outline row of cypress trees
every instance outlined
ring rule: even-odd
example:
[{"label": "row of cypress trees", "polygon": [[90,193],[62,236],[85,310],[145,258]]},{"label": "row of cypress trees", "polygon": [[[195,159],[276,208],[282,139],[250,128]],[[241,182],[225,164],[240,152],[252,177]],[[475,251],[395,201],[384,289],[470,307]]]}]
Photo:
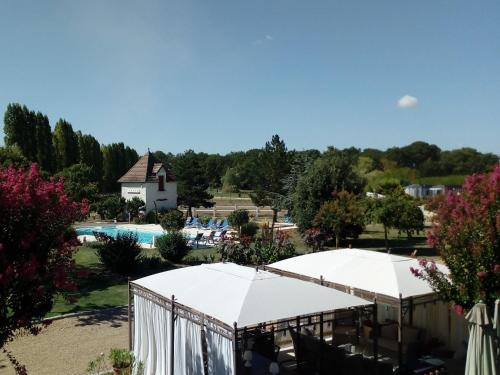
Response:
[{"label": "row of cypress trees", "polygon": [[114,143],[107,145],[101,145],[92,135],[83,134],[79,131],[74,131],[72,125],[64,119],[59,119],[52,130],[47,116],[40,112],[32,111],[25,106],[17,103],[12,103],[7,106],[4,117],[5,146],[10,147],[17,147],[22,154],[28,161],[37,163],[41,169],[51,174],[56,173],[76,164],[83,164],[91,167],[93,180],[106,192],[115,191],[118,187],[116,180],[130,168],[138,159],[138,155],[135,150],[121,143]]}]

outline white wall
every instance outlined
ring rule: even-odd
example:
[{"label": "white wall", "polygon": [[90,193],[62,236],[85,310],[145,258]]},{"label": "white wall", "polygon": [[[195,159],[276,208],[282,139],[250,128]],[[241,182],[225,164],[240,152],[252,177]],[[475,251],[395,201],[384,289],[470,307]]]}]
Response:
[{"label": "white wall", "polygon": [[146,188],[145,188],[143,183],[137,183],[127,182],[121,184],[121,196],[127,200],[127,201],[131,200],[135,197],[137,197],[146,202]]},{"label": "white wall", "polygon": [[[154,200],[156,203],[158,210],[165,208],[177,208],[177,182],[165,182],[164,187],[164,191],[158,191],[158,182],[138,183],[133,183],[129,182],[127,183],[122,183],[121,192],[121,196],[127,200],[131,200],[135,197],[142,199],[146,204],[146,211],[155,210]],[[164,176],[164,182],[166,179],[166,172],[162,169],[158,172],[158,176]],[[167,199],[160,202],[158,199]]]}]

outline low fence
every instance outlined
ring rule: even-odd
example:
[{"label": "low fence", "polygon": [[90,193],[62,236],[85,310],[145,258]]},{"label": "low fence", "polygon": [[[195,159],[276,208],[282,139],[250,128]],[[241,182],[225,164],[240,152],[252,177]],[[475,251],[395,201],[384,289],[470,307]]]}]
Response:
[{"label": "low fence", "polygon": [[[193,217],[194,216],[227,217],[230,213],[238,209],[243,209],[249,211],[250,216],[257,218],[262,217],[272,217],[274,211],[269,207],[260,207],[253,205],[239,205],[235,204],[235,205],[220,206],[216,205],[212,207],[208,208],[201,207],[199,208],[192,208]],[[278,212],[278,217],[283,217],[287,211],[283,210]],[[187,209],[184,207],[179,207],[180,210],[186,213]]]}]

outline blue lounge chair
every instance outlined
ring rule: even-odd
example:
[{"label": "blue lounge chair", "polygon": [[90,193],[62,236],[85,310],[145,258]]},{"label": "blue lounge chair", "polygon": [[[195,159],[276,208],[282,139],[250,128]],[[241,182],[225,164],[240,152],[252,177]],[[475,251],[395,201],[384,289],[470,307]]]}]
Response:
[{"label": "blue lounge chair", "polygon": [[221,229],[225,229],[229,228],[229,224],[227,219],[224,219],[224,220],[221,224],[219,228]]},{"label": "blue lounge chair", "polygon": [[212,218],[210,218],[209,222],[206,224],[202,226],[207,229],[209,228],[213,228],[212,227],[214,224],[214,219]]},{"label": "blue lounge chair", "polygon": [[194,217],[190,224],[189,223],[188,227],[199,227],[200,225],[199,221],[197,217]]}]

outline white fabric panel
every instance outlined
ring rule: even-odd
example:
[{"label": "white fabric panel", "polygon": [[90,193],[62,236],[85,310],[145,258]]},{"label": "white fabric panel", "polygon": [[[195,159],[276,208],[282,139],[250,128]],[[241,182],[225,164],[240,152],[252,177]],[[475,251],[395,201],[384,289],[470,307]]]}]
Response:
[{"label": "white fabric panel", "polygon": [[134,345],[133,350],[137,360],[144,362],[144,375],[163,375],[168,374],[170,360],[168,348],[170,341],[170,312],[163,307],[154,303],[147,299],[134,294]]},{"label": "white fabric panel", "polygon": [[[427,282],[417,278],[410,272],[410,268],[421,269],[417,259],[373,251],[356,249],[341,249],[336,250],[313,253],[303,255],[287,259],[271,264],[270,267],[318,279],[322,276],[327,281],[397,298],[401,292],[403,298],[434,293]],[[438,269],[445,273],[449,272],[446,266],[437,264]]]},{"label": "white fabric panel", "polygon": [[174,374],[193,375],[203,375],[203,362],[201,338],[201,326],[187,319],[177,316],[175,323],[174,344]]},{"label": "white fabric panel", "polygon": [[293,278],[281,276],[273,273],[230,263],[218,263],[182,268],[156,274],[135,281],[136,284],[168,298],[175,294],[176,301],[218,319],[231,327],[235,321],[241,327],[303,315],[338,309],[371,304],[372,302],[336,290]]},{"label": "white fabric panel", "polygon": [[235,374],[234,363],[233,341],[211,330],[207,330],[206,333],[207,346],[208,364],[208,375],[231,375]]}]

